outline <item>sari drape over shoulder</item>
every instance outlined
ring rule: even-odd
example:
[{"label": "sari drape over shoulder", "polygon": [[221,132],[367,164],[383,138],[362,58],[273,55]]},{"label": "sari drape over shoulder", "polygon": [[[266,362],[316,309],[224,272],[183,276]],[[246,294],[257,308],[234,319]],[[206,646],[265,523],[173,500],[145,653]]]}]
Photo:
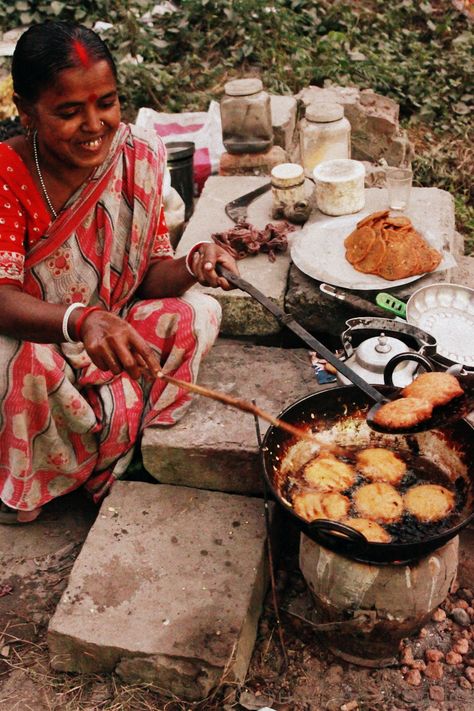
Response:
[{"label": "sari drape over shoulder", "polygon": [[[0,200],[0,284],[16,284],[33,296],[49,303],[98,305],[127,319],[159,354],[164,370],[188,381],[195,380],[202,356],[210,349],[219,329],[220,309],[215,299],[191,291],[183,297],[140,301],[135,294],[152,261],[173,258],[161,207],[161,190],[166,154],[162,142],[139,129],[122,124],[117,132],[108,158],[73,196],[55,221],[51,222],[36,188],[22,160],[10,147],[0,143],[0,179],[7,188],[3,206]],[[133,380],[125,373],[118,376],[100,370],[92,363],[82,344],[41,344],[0,336],[0,357],[4,366],[0,371],[0,499],[11,507],[28,511],[85,483],[94,498],[101,498],[116,478],[124,475],[143,427],[151,425],[172,425],[182,416],[191,399],[187,392],[158,380],[153,383]],[[21,231],[22,243],[5,241],[16,229]]]}]

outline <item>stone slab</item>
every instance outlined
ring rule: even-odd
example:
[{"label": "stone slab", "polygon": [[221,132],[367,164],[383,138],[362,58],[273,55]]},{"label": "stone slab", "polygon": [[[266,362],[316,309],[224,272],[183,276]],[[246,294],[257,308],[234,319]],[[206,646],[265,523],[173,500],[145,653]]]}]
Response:
[{"label": "stone slab", "polygon": [[[320,282],[308,276],[292,265],[289,274],[288,288],[285,301],[285,310],[289,313],[306,328],[311,331],[335,335],[343,332],[347,318],[364,315],[353,307],[324,295],[320,291],[319,286]],[[441,235],[443,244],[453,255],[458,262],[462,260],[462,244],[455,230],[454,213],[454,201],[451,195],[446,191],[435,188],[414,188],[407,213],[416,223],[423,234],[423,225],[430,225],[430,232],[435,230]],[[391,287],[389,280],[384,290],[405,301],[415,291],[425,285],[442,282],[453,282],[459,273],[458,267],[441,272],[435,272],[400,287]],[[373,212],[387,208],[386,190],[377,188],[365,189],[366,199],[366,208]],[[353,293],[374,303],[377,291],[358,290]],[[316,224],[327,217],[318,212],[311,216],[310,220]]]},{"label": "stone slab", "polygon": [[[184,418],[171,428],[149,427],[144,432],[142,440],[142,455],[145,469],[161,482],[235,493],[256,494],[262,492],[261,467],[254,418],[249,414],[204,397],[195,397]],[[254,397],[258,406],[274,416],[298,399],[319,388],[310,365],[308,353],[303,349],[270,348],[219,339],[203,363],[199,375],[199,384],[251,402]],[[260,419],[262,437],[269,425]]]},{"label": "stone slab", "polygon": [[275,145],[282,147],[288,155],[292,155],[294,151],[295,136],[297,115],[297,101],[294,96],[270,95],[273,132]]},{"label": "stone slab", "polygon": [[114,671],[129,683],[152,683],[181,698],[196,700],[203,698],[225,677],[227,682],[243,681],[252,651],[265,588],[265,526],[262,500],[192,489],[134,482],[117,482],[104,503],[70,575],[69,582],[49,626],[48,639],[52,667],[58,670],[90,673]]},{"label": "stone slab", "polygon": [[219,176],[270,176],[272,170],[275,166],[288,161],[288,156],[284,149],[279,145],[275,145],[265,152],[232,154],[227,152],[222,153],[219,164]]},{"label": "stone slab", "polygon": [[[183,256],[197,241],[210,240],[211,234],[231,228],[235,223],[225,214],[225,204],[269,182],[267,177],[238,176],[230,177],[210,176],[206,183],[193,215],[180,240],[176,253],[177,257]],[[278,333],[281,329],[278,321],[252,298],[240,290],[225,292],[220,289],[205,288],[198,285],[192,288],[209,293],[219,301],[223,309],[221,333],[228,336],[266,336]],[[290,262],[289,252],[278,255],[275,262],[270,262],[267,254],[261,254],[239,261],[239,269],[242,277],[254,285],[279,306],[283,309]],[[255,200],[248,208],[248,221],[262,230],[271,219],[271,208],[272,198],[270,191]],[[291,243],[292,234],[288,238]]]}]

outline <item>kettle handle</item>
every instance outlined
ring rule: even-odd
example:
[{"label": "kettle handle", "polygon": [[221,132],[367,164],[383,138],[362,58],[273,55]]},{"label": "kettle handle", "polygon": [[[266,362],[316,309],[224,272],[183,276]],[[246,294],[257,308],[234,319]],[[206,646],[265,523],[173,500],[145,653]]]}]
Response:
[{"label": "kettle handle", "polygon": [[384,370],[384,384],[393,386],[393,375],[396,367],[402,362],[409,360],[417,362],[427,370],[431,372],[435,370],[433,363],[425,356],[420,353],[412,352],[406,352],[404,353],[400,353],[392,357],[387,363]]}]

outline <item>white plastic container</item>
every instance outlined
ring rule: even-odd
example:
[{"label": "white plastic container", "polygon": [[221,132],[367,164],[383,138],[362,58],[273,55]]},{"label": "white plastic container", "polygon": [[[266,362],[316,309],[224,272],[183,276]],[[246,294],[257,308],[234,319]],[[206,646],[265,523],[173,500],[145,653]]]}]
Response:
[{"label": "white plastic container", "polygon": [[344,116],[344,109],[340,104],[315,102],[307,107],[305,116],[300,125],[300,141],[301,161],[307,176],[311,177],[313,169],[323,161],[337,159],[349,159],[351,155],[351,126],[349,122]]},{"label": "white plastic container", "polygon": [[351,214],[359,211],[364,207],[365,201],[364,188],[365,168],[361,162],[348,159],[339,159],[322,162],[313,170],[317,208],[326,215],[337,216]]}]

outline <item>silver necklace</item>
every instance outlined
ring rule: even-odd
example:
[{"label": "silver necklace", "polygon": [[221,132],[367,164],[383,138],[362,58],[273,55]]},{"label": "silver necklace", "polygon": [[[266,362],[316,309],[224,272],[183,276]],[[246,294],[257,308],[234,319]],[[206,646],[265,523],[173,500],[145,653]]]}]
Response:
[{"label": "silver necklace", "polygon": [[33,135],[33,145],[34,159],[37,173],[44,196],[50,210],[55,219],[56,219],[58,215],[53,206],[45,185],[43,177],[40,169],[38,156],[37,139],[37,131],[35,131]]}]

